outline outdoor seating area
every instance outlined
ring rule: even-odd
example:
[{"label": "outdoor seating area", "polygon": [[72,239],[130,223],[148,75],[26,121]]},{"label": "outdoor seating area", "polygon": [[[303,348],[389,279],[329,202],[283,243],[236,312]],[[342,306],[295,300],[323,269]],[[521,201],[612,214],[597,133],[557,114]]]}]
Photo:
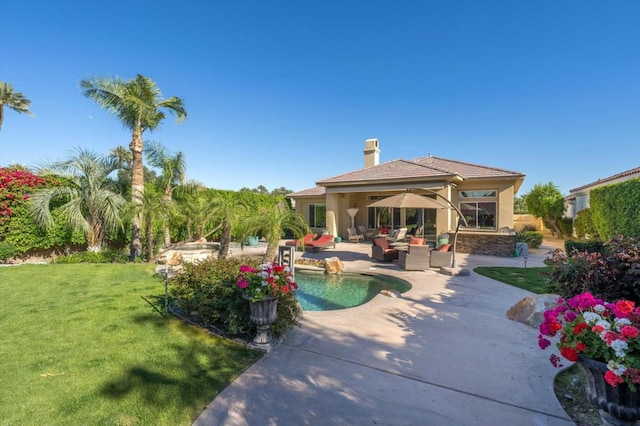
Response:
[{"label": "outdoor seating area", "polygon": [[444,244],[436,248],[431,250],[429,257],[429,263],[431,268],[444,267],[448,267],[452,266],[453,254],[451,250],[452,246],[451,244]]},{"label": "outdoor seating area", "polygon": [[287,240],[284,245],[296,247],[296,250],[302,250],[317,251],[328,248],[335,248],[335,238],[333,235],[325,234],[320,235],[314,234],[307,234],[300,240]]},{"label": "outdoor seating area", "polygon": [[360,234],[358,234],[355,228],[347,228],[348,237],[348,241],[357,243],[364,240],[364,235]]}]

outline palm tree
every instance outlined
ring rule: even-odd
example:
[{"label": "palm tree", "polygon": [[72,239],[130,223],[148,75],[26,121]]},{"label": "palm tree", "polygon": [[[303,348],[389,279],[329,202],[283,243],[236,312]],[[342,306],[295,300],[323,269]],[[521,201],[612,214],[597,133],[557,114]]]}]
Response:
[{"label": "palm tree", "polygon": [[219,224],[214,230],[222,229],[218,254],[219,259],[227,257],[229,252],[232,235],[232,231],[237,222],[245,213],[247,209],[246,205],[234,193],[228,192],[220,192],[215,196],[210,205],[210,212]]},{"label": "palm tree", "polygon": [[285,231],[291,231],[295,239],[301,238],[310,231],[307,223],[302,215],[290,209],[286,203],[281,202],[271,206],[261,208],[253,215],[246,220],[243,227],[243,237],[251,235],[261,235],[267,240],[267,247],[264,259],[265,262],[276,260],[279,241],[284,235]]},{"label": "palm tree", "polygon": [[154,255],[154,243],[155,239],[154,230],[154,224],[156,224],[159,220],[163,229],[165,226],[165,221],[169,219],[163,214],[163,195],[160,188],[156,185],[151,183],[147,183],[144,193],[143,202],[143,221],[142,221],[145,237],[147,253],[146,252],[147,261],[152,262]]},{"label": "palm tree", "polygon": [[108,177],[117,167],[114,161],[86,150],[78,149],[73,157],[68,160],[54,163],[41,169],[41,174],[54,174],[66,178],[70,184],[69,186],[60,186],[42,189],[33,194],[30,205],[32,216],[39,225],[45,228],[53,225],[51,210],[52,203],[63,203],[58,207],[71,230],[83,230],[88,244],[87,250],[96,252],[102,250],[106,233],[116,230],[122,226],[121,218],[128,202],[119,193],[114,192],[115,182]]},{"label": "palm tree", "polygon": [[[187,117],[187,112],[180,98],[174,96],[163,100],[161,92],[153,80],[138,74],[135,79],[124,81],[118,77],[112,78],[95,78],[88,80],[81,80],[80,85],[83,90],[83,95],[95,101],[102,107],[118,117],[126,128],[132,131],[132,139],[129,147],[132,154],[132,179],[131,183],[132,201],[137,206],[142,206],[143,202],[144,182],[144,172],[142,155],[143,147],[142,135],[145,130],[154,131],[166,117],[164,111],[168,111],[176,116],[178,124]],[[134,259],[141,254],[141,210],[133,216],[132,225],[131,258]]]},{"label": "palm tree", "polygon": [[173,202],[172,196],[174,189],[180,185],[186,186],[186,164],[184,158],[182,151],[172,155],[161,143],[151,142],[145,146],[145,152],[149,164],[153,167],[159,168],[163,173],[157,178],[156,183],[162,192],[162,201],[161,205],[162,213],[165,217],[164,224],[164,242],[165,246],[169,246],[171,242],[169,223],[170,210]]},{"label": "palm tree", "polygon": [[5,105],[10,108],[19,113],[25,113],[34,116],[29,110],[29,108],[31,101],[25,97],[22,93],[13,91],[13,85],[5,82],[0,82],[0,131],[2,126],[4,115],[4,107]]}]

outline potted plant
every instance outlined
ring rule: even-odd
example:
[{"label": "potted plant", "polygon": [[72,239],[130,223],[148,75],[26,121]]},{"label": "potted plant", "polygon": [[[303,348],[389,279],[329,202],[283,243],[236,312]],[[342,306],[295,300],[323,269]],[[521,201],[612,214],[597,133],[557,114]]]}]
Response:
[{"label": "potted plant", "polygon": [[256,347],[267,350],[274,345],[274,340],[270,332],[270,326],[277,318],[277,307],[278,297],[298,288],[291,270],[287,265],[278,265],[271,262],[259,265],[258,269],[247,265],[241,265],[236,282],[237,287],[241,292],[243,297],[250,301],[251,319],[257,326],[257,333],[252,342]]},{"label": "potted plant", "polygon": [[444,244],[448,244],[449,240],[449,233],[447,232],[446,232],[439,234],[437,237],[437,245],[440,246]]},{"label": "potted plant", "polygon": [[[595,297],[591,293],[585,292],[566,300],[560,298],[556,308],[545,311],[544,321],[539,328],[538,342],[541,349],[545,349],[551,345],[550,337],[560,338],[556,344],[562,357],[573,362],[578,362],[584,369],[587,379],[587,395],[590,401],[600,409],[600,416],[606,424],[618,424],[614,419],[631,422],[640,419],[640,395],[637,391],[640,380],[640,307],[635,307],[634,301],[620,300],[614,303],[610,303]],[[557,354],[552,354],[549,359],[554,366],[563,367],[562,360]]]}]

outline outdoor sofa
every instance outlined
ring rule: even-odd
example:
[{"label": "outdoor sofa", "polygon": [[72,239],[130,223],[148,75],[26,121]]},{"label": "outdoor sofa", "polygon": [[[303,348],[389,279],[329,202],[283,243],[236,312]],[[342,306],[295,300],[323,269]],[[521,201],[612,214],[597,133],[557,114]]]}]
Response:
[{"label": "outdoor sofa", "polygon": [[427,245],[408,244],[408,250],[399,251],[399,256],[398,258],[400,267],[405,270],[427,270],[430,266],[429,259],[430,261],[430,247]]},{"label": "outdoor sofa", "polygon": [[451,267],[453,258],[453,252],[451,252],[451,244],[444,244],[436,248],[431,250],[429,258],[430,258],[430,267],[434,268],[439,267]]}]

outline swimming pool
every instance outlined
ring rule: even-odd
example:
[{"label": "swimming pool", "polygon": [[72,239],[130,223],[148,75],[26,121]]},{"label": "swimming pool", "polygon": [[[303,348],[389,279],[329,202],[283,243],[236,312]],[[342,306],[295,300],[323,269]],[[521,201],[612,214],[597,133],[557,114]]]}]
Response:
[{"label": "swimming pool", "polygon": [[296,293],[298,299],[304,311],[322,311],[343,309],[360,305],[366,303],[374,297],[382,290],[396,290],[401,293],[409,290],[412,286],[407,282],[397,278],[381,275],[351,274],[353,273],[327,274],[296,270],[295,278],[299,287]]}]

